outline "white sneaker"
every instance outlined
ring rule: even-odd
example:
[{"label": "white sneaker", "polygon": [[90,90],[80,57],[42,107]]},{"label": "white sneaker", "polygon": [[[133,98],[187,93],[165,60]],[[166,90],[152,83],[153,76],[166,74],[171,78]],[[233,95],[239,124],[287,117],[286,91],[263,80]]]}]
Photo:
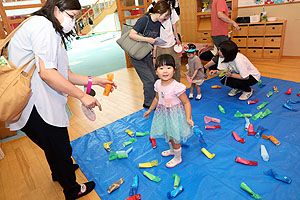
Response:
[{"label": "white sneaker", "polygon": [[189,99],[193,99],[193,93],[190,93],[189,95]]},{"label": "white sneaker", "polygon": [[196,96],[196,100],[200,100],[202,96],[203,95],[199,94]]},{"label": "white sneaker", "polygon": [[243,92],[241,96],[240,95],[239,100],[245,100],[249,99],[252,95],[253,91],[251,89],[251,92]]},{"label": "white sneaker", "polygon": [[235,89],[235,88],[231,90],[228,94],[230,96],[234,96],[243,91],[239,89]]}]

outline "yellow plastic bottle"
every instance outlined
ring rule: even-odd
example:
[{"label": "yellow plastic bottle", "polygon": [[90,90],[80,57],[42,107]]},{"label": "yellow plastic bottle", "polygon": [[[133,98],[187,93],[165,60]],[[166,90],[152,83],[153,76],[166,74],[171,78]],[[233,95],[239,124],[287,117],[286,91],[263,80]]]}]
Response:
[{"label": "yellow plastic bottle", "polygon": [[[103,95],[105,96],[109,96],[110,90],[111,92],[112,85],[110,84],[106,84]],[[109,81],[113,81],[114,75],[115,74],[110,73],[108,75],[107,73],[107,78]]]},{"label": "yellow plastic bottle", "polygon": [[214,158],[215,156],[214,152],[212,155],[210,152],[209,152],[204,148],[202,148],[201,151],[210,159]]}]

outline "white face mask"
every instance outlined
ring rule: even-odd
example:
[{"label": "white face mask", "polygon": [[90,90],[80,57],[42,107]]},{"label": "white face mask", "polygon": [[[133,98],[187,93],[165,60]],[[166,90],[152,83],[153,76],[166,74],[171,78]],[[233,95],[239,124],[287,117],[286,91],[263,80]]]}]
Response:
[{"label": "white face mask", "polygon": [[68,33],[74,28],[75,24],[75,19],[71,19],[71,18],[64,15],[63,14],[64,20],[61,24],[62,28],[63,26],[63,31],[64,33]]}]

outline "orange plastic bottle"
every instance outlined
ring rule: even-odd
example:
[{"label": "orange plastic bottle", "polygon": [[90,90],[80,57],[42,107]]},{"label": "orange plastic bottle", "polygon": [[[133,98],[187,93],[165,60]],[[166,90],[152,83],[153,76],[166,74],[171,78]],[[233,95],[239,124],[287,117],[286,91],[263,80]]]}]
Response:
[{"label": "orange plastic bottle", "polygon": [[[106,84],[103,95],[108,96],[109,96],[110,90],[111,92],[112,85],[110,84]],[[109,81],[113,81],[114,75],[115,74],[109,73],[111,74],[107,74],[107,78]]]},{"label": "orange plastic bottle", "polygon": [[210,87],[214,89],[222,88],[223,87],[218,85],[214,85]]}]

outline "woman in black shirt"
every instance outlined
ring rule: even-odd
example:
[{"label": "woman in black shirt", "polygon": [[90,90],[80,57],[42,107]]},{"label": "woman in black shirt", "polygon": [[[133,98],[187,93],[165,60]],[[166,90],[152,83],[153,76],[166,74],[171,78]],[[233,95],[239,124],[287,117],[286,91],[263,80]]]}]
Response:
[{"label": "woman in black shirt", "polygon": [[[170,7],[168,3],[164,1],[160,1],[153,5],[155,6],[148,11],[143,17],[139,18],[131,31],[129,35],[130,38],[137,41],[142,41],[147,42],[154,45],[154,43],[157,41],[154,39],[160,36],[160,27],[162,22],[166,20],[170,17],[170,11],[171,13]],[[144,103],[142,107],[149,108],[155,96],[154,85],[155,81],[157,78],[153,64],[155,61],[155,54],[154,56],[151,51],[150,53],[140,60],[137,60],[131,57],[130,56],[130,61],[136,70],[143,84],[144,94]],[[155,53],[155,45],[153,51]]]}]

